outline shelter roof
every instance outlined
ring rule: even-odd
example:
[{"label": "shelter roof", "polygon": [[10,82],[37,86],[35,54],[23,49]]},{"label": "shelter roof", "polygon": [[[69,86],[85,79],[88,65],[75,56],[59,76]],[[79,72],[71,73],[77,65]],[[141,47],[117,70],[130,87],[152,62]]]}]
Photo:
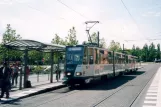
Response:
[{"label": "shelter roof", "polygon": [[39,42],[40,41],[28,40],[18,40],[4,44],[4,46],[11,49],[22,50],[27,50],[25,49],[32,50],[37,50],[46,52],[55,51],[64,51],[65,50],[65,46],[63,45],[52,44]]}]

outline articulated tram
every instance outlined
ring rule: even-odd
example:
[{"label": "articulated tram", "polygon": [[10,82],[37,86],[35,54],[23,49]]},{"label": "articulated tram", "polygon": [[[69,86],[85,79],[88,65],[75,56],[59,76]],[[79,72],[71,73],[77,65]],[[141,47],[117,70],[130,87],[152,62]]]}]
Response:
[{"label": "articulated tram", "polygon": [[92,80],[100,78],[101,79],[108,78],[112,77],[117,76],[120,74],[126,73],[132,71],[136,71],[138,68],[137,57],[130,55],[128,55],[121,53],[109,51],[106,49],[95,47],[82,45],[78,45],[76,46],[67,46],[66,49],[65,73],[65,77],[68,79],[63,83],[70,86],[74,86],[75,84],[79,84],[90,83]]}]

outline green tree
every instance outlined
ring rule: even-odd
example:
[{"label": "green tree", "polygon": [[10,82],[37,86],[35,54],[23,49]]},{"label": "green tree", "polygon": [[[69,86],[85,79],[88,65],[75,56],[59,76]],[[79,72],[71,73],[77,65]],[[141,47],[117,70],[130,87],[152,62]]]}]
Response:
[{"label": "green tree", "polygon": [[133,45],[131,52],[132,55],[136,56],[136,52],[135,45]]},{"label": "green tree", "polygon": [[137,46],[135,50],[135,55],[138,57],[142,56],[141,55],[141,49]]},{"label": "green tree", "polygon": [[91,36],[92,43],[98,43],[98,37],[96,32],[93,32]]},{"label": "green tree", "polygon": [[155,46],[152,42],[149,47],[149,57],[148,61],[154,61],[156,57],[156,51]]},{"label": "green tree", "polygon": [[61,39],[60,44],[60,45],[64,45],[67,46],[67,40],[65,39],[66,40]]},{"label": "green tree", "polygon": [[52,40],[51,43],[56,44],[63,45],[67,45],[67,40],[63,40],[62,37],[61,39],[59,35],[55,34],[55,36]]},{"label": "green tree", "polygon": [[141,54],[141,59],[144,61],[148,61],[149,57],[149,49],[147,44],[146,43],[143,47]]},{"label": "green tree", "polygon": [[21,39],[21,36],[18,34],[16,34],[16,30],[12,29],[10,24],[7,24],[6,30],[4,34],[3,35],[2,44],[3,44],[17,40]]},{"label": "green tree", "polygon": [[78,44],[78,40],[77,40],[75,27],[72,27],[69,31],[68,37],[67,35],[65,42],[66,40],[67,44],[68,45],[77,45]]},{"label": "green tree", "polygon": [[116,41],[112,40],[108,48],[110,51],[121,51],[121,47],[119,42],[114,42]]},{"label": "green tree", "polygon": [[160,49],[160,44],[157,44],[157,59],[160,59],[160,54],[161,56]]},{"label": "green tree", "polygon": [[[128,54],[129,56],[131,53],[131,49],[126,49],[125,47],[124,52],[124,53]],[[119,52],[123,52],[121,49],[119,50],[117,51]]]},{"label": "green tree", "polygon": [[102,48],[106,48],[106,43],[104,38],[101,38],[100,41],[99,46]]},{"label": "green tree", "polygon": [[31,64],[35,64],[36,62],[34,61],[37,61],[37,63],[42,61],[43,56],[42,52],[37,51],[35,50],[31,50],[33,51],[29,51],[28,56],[30,65]]},{"label": "green tree", "polygon": [[50,61],[50,55],[52,54],[48,53],[43,53],[44,63],[45,64],[50,64],[51,59]]},{"label": "green tree", "polygon": [[[3,58],[4,56],[9,58],[10,59],[17,59],[21,57],[22,53],[22,52],[9,49],[5,48],[3,45],[10,42],[17,40],[20,40],[21,38],[21,36],[17,34],[16,35],[16,30],[12,29],[11,25],[9,24],[7,24],[6,30],[3,34],[2,43],[0,47],[1,53],[4,53],[0,55],[2,56],[0,58]],[[1,60],[2,62],[2,59]]]},{"label": "green tree", "polygon": [[[60,35],[55,34],[55,36],[52,40],[51,43],[55,44],[64,45],[66,46],[67,44],[68,46],[67,39],[63,40],[63,39],[58,36]],[[54,54],[54,62],[57,63],[58,62],[58,58],[63,55],[62,53],[56,54],[58,53]],[[48,54],[45,56],[45,60],[46,59],[50,58],[50,55]],[[47,61],[50,62],[50,60]]]},{"label": "green tree", "polygon": [[61,39],[56,33],[55,36],[52,40],[51,43],[56,44],[61,44]]},{"label": "green tree", "polygon": [[[92,33],[91,37],[92,43],[98,43],[98,36],[96,32],[95,32],[93,33]],[[101,38],[99,41],[99,47],[104,48],[106,48],[106,43],[104,38]],[[89,43],[85,41],[81,44],[84,44]]]},{"label": "green tree", "polygon": [[[91,35],[91,39],[93,43],[98,43],[98,36],[96,32],[95,32]],[[106,43],[104,38],[101,38],[99,41],[99,46],[102,48],[106,48]]]},{"label": "green tree", "polygon": [[64,40],[61,38],[60,38],[58,34],[55,34],[55,36],[52,40],[51,43],[56,44],[63,45],[67,45],[67,40],[66,39]]}]

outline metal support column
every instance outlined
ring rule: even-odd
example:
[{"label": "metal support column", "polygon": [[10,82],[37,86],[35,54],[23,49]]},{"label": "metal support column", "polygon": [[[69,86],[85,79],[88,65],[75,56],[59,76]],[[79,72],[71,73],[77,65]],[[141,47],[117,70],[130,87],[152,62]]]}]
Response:
[{"label": "metal support column", "polygon": [[19,80],[20,78],[19,82],[20,80],[19,85],[19,90],[23,89],[22,88],[22,67],[19,67],[20,73],[20,74],[19,78],[20,76]]},{"label": "metal support column", "polygon": [[100,41],[99,32],[98,30],[98,48],[100,43],[99,44]]},{"label": "metal support column", "polygon": [[50,83],[53,83],[53,60],[54,56],[53,58],[54,53],[55,52],[51,51],[51,57],[50,55],[51,59],[51,72],[50,79]]},{"label": "metal support column", "polygon": [[57,56],[56,54],[57,58],[57,64],[58,70],[60,68],[59,61],[60,61],[59,57],[60,59],[60,54],[57,50],[56,52]]},{"label": "metal support column", "polygon": [[26,75],[27,77],[26,73],[27,63],[28,52],[27,48],[24,53],[25,53],[24,58],[24,88],[26,88],[26,82],[27,80]]},{"label": "metal support column", "polygon": [[113,75],[115,78],[115,54],[113,50]]},{"label": "metal support column", "polygon": [[124,43],[123,46],[123,53],[125,53],[124,50]]}]

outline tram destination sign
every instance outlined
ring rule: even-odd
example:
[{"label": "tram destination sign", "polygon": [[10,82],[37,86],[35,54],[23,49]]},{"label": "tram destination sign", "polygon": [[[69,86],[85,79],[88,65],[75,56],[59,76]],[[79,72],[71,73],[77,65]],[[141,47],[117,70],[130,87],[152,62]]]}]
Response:
[{"label": "tram destination sign", "polygon": [[68,51],[81,51],[82,49],[82,47],[70,47],[69,46]]}]

